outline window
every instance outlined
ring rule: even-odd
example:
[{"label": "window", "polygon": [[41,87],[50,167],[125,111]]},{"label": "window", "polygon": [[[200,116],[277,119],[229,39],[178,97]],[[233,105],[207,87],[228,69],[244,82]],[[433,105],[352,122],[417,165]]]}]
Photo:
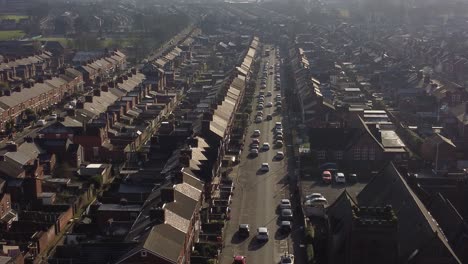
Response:
[{"label": "window", "polygon": [[317,158],[322,160],[326,158],[326,152],[323,150],[319,150],[321,151],[317,151]]},{"label": "window", "polygon": [[353,159],[356,160],[360,160],[361,156],[361,153],[360,148],[357,147],[353,149]]},{"label": "window", "polygon": [[343,158],[343,151],[335,151],[335,159],[338,160],[342,160]]},{"label": "window", "polygon": [[368,160],[368,150],[367,148],[363,148],[361,151],[361,160]]},{"label": "window", "polygon": [[142,250],[141,253],[141,257],[146,257],[147,256],[147,252],[144,250]]},{"label": "window", "polygon": [[369,151],[369,160],[374,160],[376,159],[375,154],[376,156],[376,152],[375,148],[370,148]]}]

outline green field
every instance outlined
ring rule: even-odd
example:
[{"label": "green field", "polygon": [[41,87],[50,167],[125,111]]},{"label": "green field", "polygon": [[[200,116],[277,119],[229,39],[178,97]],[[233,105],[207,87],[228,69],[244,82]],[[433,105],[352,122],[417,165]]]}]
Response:
[{"label": "green field", "polygon": [[67,44],[67,42],[74,40],[70,38],[60,37],[42,37],[44,38],[40,38],[37,40],[44,41],[57,41],[61,43],[62,45],[66,46]]},{"label": "green field", "polygon": [[0,31],[0,41],[16,39],[23,37],[25,34],[23,31],[19,30],[11,30],[7,31]]},{"label": "green field", "polygon": [[20,19],[28,18],[28,16],[26,15],[12,15],[4,14],[0,14],[0,19],[15,19],[17,23]]}]

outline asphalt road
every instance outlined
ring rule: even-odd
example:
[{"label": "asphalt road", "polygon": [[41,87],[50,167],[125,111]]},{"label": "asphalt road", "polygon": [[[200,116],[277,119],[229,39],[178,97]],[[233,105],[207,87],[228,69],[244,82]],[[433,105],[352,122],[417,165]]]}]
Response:
[{"label": "asphalt road", "polygon": [[[231,209],[231,219],[228,223],[225,232],[224,248],[220,259],[222,264],[232,263],[234,255],[242,255],[247,257],[247,263],[278,263],[282,254],[292,252],[293,248],[290,236],[281,235],[278,231],[279,218],[277,209],[280,199],[289,198],[289,188],[287,184],[287,157],[279,161],[274,160],[277,151],[286,151],[282,148],[274,148],[273,129],[276,122],[282,121],[282,115],[274,113],[275,107],[266,107],[263,111],[265,117],[269,114],[273,114],[273,120],[254,123],[257,103],[256,98],[253,105],[254,109],[245,144],[246,148],[241,159],[236,177],[237,183]],[[260,151],[258,157],[252,158],[248,157],[248,146],[251,142],[251,135],[255,129],[261,130],[260,145],[268,141],[272,147],[267,151]],[[265,103],[274,101],[276,94],[281,92],[274,89],[275,74],[268,74],[267,87],[261,91],[272,91],[273,95],[265,98]],[[260,243],[255,239],[257,227],[268,227],[270,240],[266,243]],[[239,224],[250,224],[250,236],[245,239],[240,239],[237,234]],[[271,169],[266,173],[259,173],[260,165],[265,162],[269,163]],[[276,64],[275,53],[271,52],[269,59],[270,65]],[[263,66],[266,60],[264,57],[258,78],[262,77]],[[259,80],[256,95],[260,90],[260,82]]]}]

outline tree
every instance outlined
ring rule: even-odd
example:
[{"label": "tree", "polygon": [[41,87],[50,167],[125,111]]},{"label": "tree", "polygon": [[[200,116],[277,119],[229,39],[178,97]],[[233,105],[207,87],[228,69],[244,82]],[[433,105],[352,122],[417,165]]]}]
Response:
[{"label": "tree", "polygon": [[11,119],[9,120],[5,123],[5,131],[8,133],[6,134],[10,134],[14,132],[15,132],[15,124],[14,120]]}]

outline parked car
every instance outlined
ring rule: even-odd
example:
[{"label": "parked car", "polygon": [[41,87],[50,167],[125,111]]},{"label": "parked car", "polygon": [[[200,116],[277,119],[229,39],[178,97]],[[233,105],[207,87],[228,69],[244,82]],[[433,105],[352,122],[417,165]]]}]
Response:
[{"label": "parked car", "polygon": [[268,115],[267,115],[266,119],[268,120],[272,120],[272,115],[270,114]]},{"label": "parked car", "polygon": [[282,256],[281,255],[280,264],[294,264],[294,255],[292,254],[286,254]]},{"label": "parked car", "polygon": [[284,153],[282,151],[278,151],[277,153],[276,151],[275,159],[280,160],[284,158]]},{"label": "parked car", "polygon": [[257,107],[257,110],[263,110],[264,108],[263,104],[259,104]]},{"label": "parked car", "polygon": [[238,230],[238,232],[239,236],[244,237],[248,237],[250,234],[250,229],[248,224],[240,224]]},{"label": "parked car", "polygon": [[245,256],[237,255],[238,256],[234,256],[234,259],[233,264],[247,264],[246,259],[246,257]]},{"label": "parked car", "polygon": [[267,91],[267,95],[266,93],[267,96],[272,96],[272,92],[271,91]]},{"label": "parked car", "polygon": [[343,173],[339,172],[337,172],[335,176],[335,182],[338,183],[346,183],[345,175]]},{"label": "parked car", "polygon": [[36,126],[41,127],[45,126],[47,123],[47,121],[43,119],[41,119],[36,122]]},{"label": "parked car", "polygon": [[266,107],[272,107],[273,105],[273,103],[272,102],[268,102],[266,105]]},{"label": "parked car", "polygon": [[256,123],[261,123],[263,120],[264,119],[260,116],[257,116],[255,120]]},{"label": "parked car", "polygon": [[304,203],[305,206],[314,206],[312,207],[323,206],[321,207],[328,205],[328,201],[323,197],[318,197],[320,198],[315,198],[307,200]]},{"label": "parked car", "polygon": [[261,171],[266,172],[270,171],[269,170],[269,164],[267,163],[262,163],[261,168],[260,167]]},{"label": "parked car", "polygon": [[291,209],[291,203],[289,199],[283,199],[281,200],[279,205],[280,209]]},{"label": "parked car", "polygon": [[285,221],[291,221],[293,218],[293,214],[291,209],[282,209],[281,212],[281,219]]},{"label": "parked car", "polygon": [[305,196],[305,200],[309,200],[317,198],[323,198],[323,195],[320,193],[313,193]]},{"label": "parked car", "polygon": [[252,140],[251,145],[257,144],[258,146],[260,143],[259,139],[255,138],[253,139]]},{"label": "parked car", "polygon": [[275,144],[276,147],[283,147],[283,141],[281,140],[277,140]]},{"label": "parked car", "polygon": [[261,242],[267,242],[269,240],[269,236],[268,229],[265,227],[259,227],[257,230],[257,240]]},{"label": "parked car", "polygon": [[278,134],[275,136],[275,140],[281,140],[282,142],[283,138],[283,135],[282,134]]},{"label": "parked car", "polygon": [[279,128],[282,129],[282,123],[280,122],[276,122],[275,124],[275,128]]},{"label": "parked car", "polygon": [[330,184],[332,181],[332,176],[330,171],[323,171],[322,174],[322,181],[325,183]]},{"label": "parked car", "polygon": [[259,137],[261,134],[260,130],[254,130],[253,135],[255,137]]},{"label": "parked car", "polygon": [[348,177],[349,181],[354,183],[358,181],[357,174],[353,173],[349,174]]},{"label": "parked car", "polygon": [[270,144],[268,142],[264,142],[262,146],[262,149],[265,150],[269,150],[270,148]]},{"label": "parked car", "polygon": [[292,228],[292,223],[289,221],[281,221],[280,227],[280,231],[284,233],[288,233],[291,232]]},{"label": "parked car", "polygon": [[251,157],[252,156],[258,156],[259,151],[257,150],[259,149],[250,149],[249,153]]}]

